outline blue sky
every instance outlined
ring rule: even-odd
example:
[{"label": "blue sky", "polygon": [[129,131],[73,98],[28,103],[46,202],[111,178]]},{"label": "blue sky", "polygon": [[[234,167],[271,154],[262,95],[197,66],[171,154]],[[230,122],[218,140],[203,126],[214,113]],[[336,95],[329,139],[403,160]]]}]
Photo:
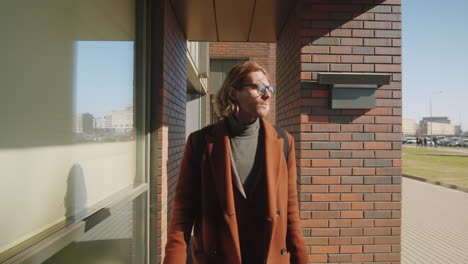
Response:
[{"label": "blue sky", "polygon": [[430,100],[432,96],[432,116],[447,116],[458,125],[461,121],[463,130],[468,130],[468,84],[467,80],[468,72],[468,0],[403,0],[403,111],[403,118],[419,120],[423,117],[430,116]]},{"label": "blue sky", "polygon": [[75,113],[90,113],[97,117],[101,117],[113,110],[123,110],[126,105],[133,104],[133,89],[134,45],[133,41],[77,41],[75,44]]}]

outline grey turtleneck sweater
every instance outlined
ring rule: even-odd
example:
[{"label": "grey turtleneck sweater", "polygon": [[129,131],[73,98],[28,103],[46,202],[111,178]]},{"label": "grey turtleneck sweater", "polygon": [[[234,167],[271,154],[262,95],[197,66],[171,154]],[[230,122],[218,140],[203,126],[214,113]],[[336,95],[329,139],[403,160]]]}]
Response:
[{"label": "grey turtleneck sweater", "polygon": [[249,175],[253,170],[258,147],[258,142],[260,127],[260,123],[258,117],[253,123],[245,125],[241,124],[235,117],[228,117],[228,123],[230,134],[230,138],[231,152],[234,163],[235,168],[238,174],[241,181],[244,186]]}]

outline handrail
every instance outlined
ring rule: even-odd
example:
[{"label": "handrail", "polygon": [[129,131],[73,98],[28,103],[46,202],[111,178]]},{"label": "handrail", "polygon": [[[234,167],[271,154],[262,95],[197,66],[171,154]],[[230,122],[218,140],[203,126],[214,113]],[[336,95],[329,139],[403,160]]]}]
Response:
[{"label": "handrail", "polygon": [[130,186],[108,198],[87,211],[87,214],[75,218],[75,221],[58,231],[36,243],[33,243],[38,240],[35,236],[29,240],[33,241],[29,244],[35,244],[34,245],[26,249],[14,247],[7,252],[13,252],[18,251],[18,253],[1,264],[39,264],[46,260],[58,252],[71,243],[78,239],[84,234],[111,215],[124,206],[148,190],[148,183],[144,183],[137,186]]},{"label": "handrail", "polygon": [[46,260],[77,239],[82,236],[85,232],[85,222],[81,221],[70,226],[57,232],[51,236],[45,239],[34,246],[22,252],[11,259],[5,262],[5,264],[36,264],[41,263]]}]

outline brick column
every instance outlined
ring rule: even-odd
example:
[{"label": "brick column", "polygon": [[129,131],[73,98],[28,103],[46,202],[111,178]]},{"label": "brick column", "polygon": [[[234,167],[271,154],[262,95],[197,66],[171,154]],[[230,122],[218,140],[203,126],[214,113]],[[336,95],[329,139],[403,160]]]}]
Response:
[{"label": "brick column", "polygon": [[[297,144],[301,218],[312,263],[347,262],[377,262],[400,263],[401,188],[401,0],[322,1],[318,0],[303,0],[279,37],[277,49],[277,84],[282,89],[277,98],[277,122],[294,134]],[[318,72],[361,73],[380,73],[391,74],[391,84],[379,87],[376,91],[376,107],[372,109],[331,109],[330,86],[317,84]],[[297,38],[290,33],[298,32]]]},{"label": "brick column", "polygon": [[151,135],[150,158],[150,226],[150,263],[162,263],[167,234],[167,228],[174,191],[185,144],[186,92],[186,39],[168,0],[161,1],[149,1],[153,16],[151,18],[151,45],[150,84],[151,88],[150,103],[150,131]]}]

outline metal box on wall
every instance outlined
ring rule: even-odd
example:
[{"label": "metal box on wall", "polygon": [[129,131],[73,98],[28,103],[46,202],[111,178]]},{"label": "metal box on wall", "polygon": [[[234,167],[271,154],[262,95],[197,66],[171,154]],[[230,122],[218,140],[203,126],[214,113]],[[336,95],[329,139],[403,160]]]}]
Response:
[{"label": "metal box on wall", "polygon": [[379,86],[391,83],[390,82],[390,75],[386,74],[366,74],[344,73],[318,73],[318,80],[319,84],[323,84],[332,85],[331,100],[331,109],[370,109],[375,108],[375,91]]}]

